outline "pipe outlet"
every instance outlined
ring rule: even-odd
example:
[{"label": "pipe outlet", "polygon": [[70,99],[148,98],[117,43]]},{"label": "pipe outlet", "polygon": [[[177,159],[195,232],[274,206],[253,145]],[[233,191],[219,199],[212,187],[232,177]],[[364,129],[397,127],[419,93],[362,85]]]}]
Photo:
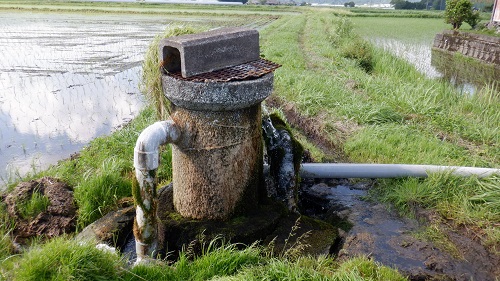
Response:
[{"label": "pipe outlet", "polygon": [[177,125],[171,120],[167,120],[154,123],[145,129],[138,138],[134,151],[134,164],[138,186],[133,188],[133,194],[136,207],[136,215],[134,223],[134,234],[136,242],[136,249],[137,257],[136,264],[142,263],[147,257],[154,257],[157,249],[157,222],[156,213],[158,201],[156,192],[157,188],[156,171],[159,165],[159,147],[167,143],[174,143],[180,138],[181,134]]},{"label": "pipe outlet", "polygon": [[179,139],[181,134],[179,129],[172,119],[165,121],[160,121],[153,124],[146,128],[140,135],[136,143],[134,150],[134,168],[142,170],[153,170],[158,168],[159,162],[159,147],[167,143],[174,143]]}]

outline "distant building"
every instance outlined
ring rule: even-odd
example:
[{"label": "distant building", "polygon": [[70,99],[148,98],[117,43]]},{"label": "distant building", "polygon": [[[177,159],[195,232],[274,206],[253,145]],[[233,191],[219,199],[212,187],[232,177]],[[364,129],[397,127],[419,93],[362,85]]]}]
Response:
[{"label": "distant building", "polygon": [[492,23],[499,25],[500,23],[500,0],[495,0],[495,2],[493,8],[493,12],[491,20],[491,24]]}]

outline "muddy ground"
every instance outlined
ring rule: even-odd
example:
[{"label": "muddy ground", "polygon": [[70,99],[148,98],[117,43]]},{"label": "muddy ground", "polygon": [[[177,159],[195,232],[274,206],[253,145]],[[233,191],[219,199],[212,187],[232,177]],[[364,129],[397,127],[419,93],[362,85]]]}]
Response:
[{"label": "muddy ground", "polygon": [[[64,182],[53,178],[45,177],[40,179],[19,183],[13,191],[4,197],[4,202],[6,206],[6,210],[13,222],[15,222],[12,234],[16,243],[27,244],[34,239],[47,239],[74,232],[76,227],[76,218],[77,208],[74,200],[72,188]],[[23,209],[27,208],[25,204],[36,192],[48,199],[49,204],[45,210],[31,217],[27,216],[23,213]]]},{"label": "muddy ground", "polygon": [[430,211],[420,210],[416,211],[417,219],[411,219],[399,216],[390,210],[388,206],[374,202],[368,202],[363,199],[373,182],[359,182],[355,184],[351,183],[347,180],[305,180],[301,186],[301,195],[303,211],[307,215],[321,219],[336,225],[340,228],[341,238],[336,245],[332,248],[331,253],[341,259],[345,259],[357,256],[366,256],[380,263],[390,267],[396,268],[412,280],[496,280],[500,275],[500,258],[488,252],[479,242],[460,230],[441,222],[439,226],[447,239],[456,246],[456,250],[451,251],[441,245],[437,245],[432,242],[417,238],[417,233],[422,232],[431,219],[436,223],[436,216]]}]

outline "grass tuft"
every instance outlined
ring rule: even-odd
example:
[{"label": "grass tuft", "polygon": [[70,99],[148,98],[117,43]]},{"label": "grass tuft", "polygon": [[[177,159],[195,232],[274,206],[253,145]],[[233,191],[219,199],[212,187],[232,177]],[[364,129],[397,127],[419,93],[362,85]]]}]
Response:
[{"label": "grass tuft", "polygon": [[31,197],[23,201],[18,204],[18,209],[22,218],[25,219],[30,219],[34,218],[39,214],[44,211],[49,207],[50,203],[49,198],[43,195],[39,190],[35,189],[32,194]]},{"label": "grass tuft", "polygon": [[316,258],[310,257],[303,257],[295,261],[291,262],[287,260],[277,259],[272,259],[261,265],[245,268],[234,276],[221,277],[212,279],[221,281],[258,280],[309,280],[313,281],[318,280],[352,281],[359,280],[373,280],[402,281],[407,279],[394,270],[387,267],[381,266],[375,262],[362,257],[352,259],[341,264],[336,264],[332,259],[323,257]]},{"label": "grass tuft", "polygon": [[[0,266],[3,260],[13,254],[14,247],[12,238],[10,234],[11,234],[13,223],[7,213],[6,208],[4,203],[0,201]],[[1,266],[0,268],[0,278],[1,276]]]},{"label": "grass tuft", "polygon": [[92,171],[87,172],[87,177],[80,185],[75,188],[75,199],[79,207],[78,212],[78,227],[82,228],[106,214],[106,213],[112,209],[120,198],[131,196],[132,186],[131,181],[125,178],[119,173],[117,168],[112,166],[119,166],[118,160],[112,158],[103,163],[102,169],[96,172]]},{"label": "grass tuft", "polygon": [[143,71],[140,89],[144,96],[148,99],[149,103],[153,105],[156,110],[158,119],[163,120],[167,119],[170,113],[169,109],[170,107],[170,103],[163,94],[161,83],[161,63],[162,63],[159,52],[159,42],[163,39],[169,37],[195,33],[197,31],[201,31],[189,26],[173,25],[167,28],[163,34],[156,36],[149,46],[143,62]]},{"label": "grass tuft", "polygon": [[13,281],[27,281],[50,280],[59,281],[82,280],[118,280],[118,271],[123,265],[122,260],[115,254],[99,250],[94,245],[78,243],[73,240],[59,237],[52,240],[46,244],[32,248],[20,259],[12,277]]}]

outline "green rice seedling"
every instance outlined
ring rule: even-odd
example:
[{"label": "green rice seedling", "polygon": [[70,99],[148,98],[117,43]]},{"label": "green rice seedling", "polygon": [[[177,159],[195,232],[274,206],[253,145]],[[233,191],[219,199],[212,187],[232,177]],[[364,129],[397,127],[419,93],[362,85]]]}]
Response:
[{"label": "green rice seedling", "polygon": [[380,38],[389,39],[395,39],[402,42],[409,43],[424,42],[427,44],[432,44],[433,37],[437,34],[449,28],[442,18],[397,18],[397,19],[390,17],[353,17],[349,19],[353,22],[355,32],[368,40]]},{"label": "green rice seedling", "polygon": [[9,277],[10,280],[17,281],[59,280],[63,281],[72,280],[118,280],[118,272],[124,266],[124,262],[117,254],[104,251],[98,249],[92,244],[87,244],[61,237],[52,240],[44,244],[33,247],[18,260],[18,264]]}]

